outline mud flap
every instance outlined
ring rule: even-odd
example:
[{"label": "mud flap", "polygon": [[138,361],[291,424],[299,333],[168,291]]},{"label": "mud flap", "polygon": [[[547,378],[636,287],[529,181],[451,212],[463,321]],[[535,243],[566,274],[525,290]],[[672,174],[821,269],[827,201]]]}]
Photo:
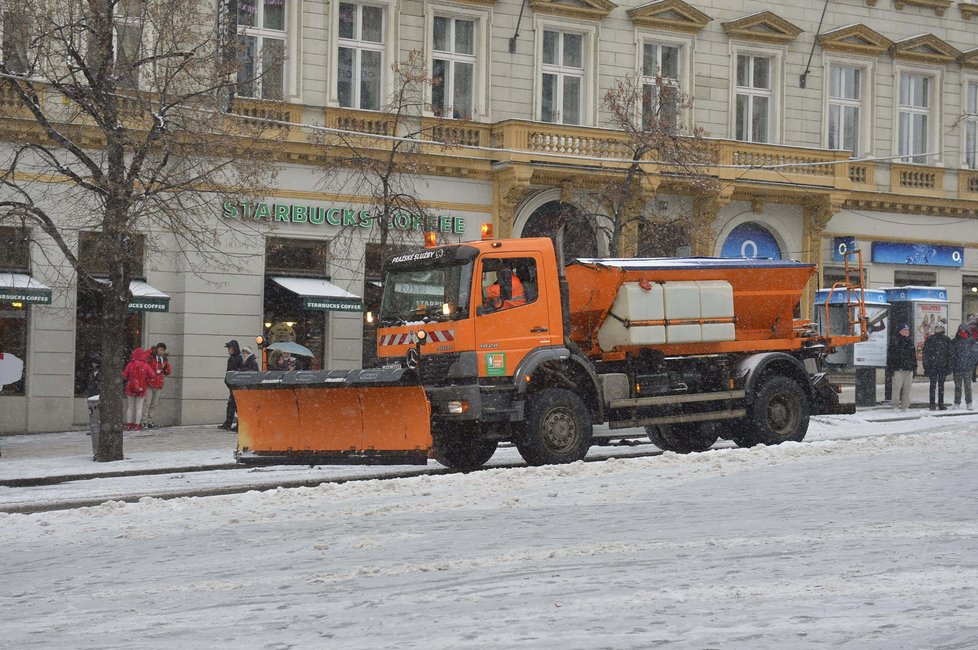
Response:
[{"label": "mud flap", "polygon": [[856,412],[856,403],[840,403],[839,395],[824,373],[813,376],[813,401],[811,411],[811,415],[850,415]]},{"label": "mud flap", "polygon": [[431,447],[430,406],[423,388],[417,384],[412,371],[401,369],[371,369],[367,370],[270,372],[248,372],[228,373],[227,380],[234,394],[238,411],[238,444],[235,455],[237,462],[249,464],[425,464]]}]

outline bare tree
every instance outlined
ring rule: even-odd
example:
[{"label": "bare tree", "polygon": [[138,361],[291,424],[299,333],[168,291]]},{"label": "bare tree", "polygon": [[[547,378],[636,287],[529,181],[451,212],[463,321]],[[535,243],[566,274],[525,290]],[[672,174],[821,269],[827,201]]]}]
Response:
[{"label": "bare tree", "polygon": [[[426,90],[435,84],[428,74],[423,52],[414,49],[403,60],[391,66],[392,80],[389,93],[379,110],[366,114],[348,113],[336,124],[337,128],[318,133],[314,140],[323,148],[322,187],[326,192],[342,187],[344,192],[362,197],[370,204],[369,217],[358,216],[355,223],[343,223],[335,241],[352,250],[362,247],[365,252],[364,266],[368,284],[379,279],[382,261],[399,250],[420,245],[423,232],[436,232],[446,241],[443,225],[420,197],[422,192],[419,188],[426,175],[434,175],[437,170],[437,158],[458,145],[465,131],[464,122],[425,117],[430,108],[425,99]],[[364,356],[367,363],[374,353],[370,328],[367,324],[364,340]],[[375,308],[379,293],[366,286],[365,302],[367,309]]]},{"label": "bare tree", "polygon": [[672,81],[659,76],[654,81],[632,76],[620,80],[604,95],[603,104],[608,113],[610,126],[625,134],[618,146],[622,162],[605,169],[595,187],[574,189],[576,200],[594,219],[607,238],[610,256],[615,257],[636,246],[647,254],[673,254],[676,246],[689,241],[689,214],[679,212],[670,217],[648,214],[660,192],[699,196],[715,190],[715,179],[707,174],[707,168],[716,158],[715,148],[705,137],[701,129],[688,129],[683,118],[690,113],[692,99],[677,88]]},{"label": "bare tree", "polygon": [[[167,235],[188,265],[225,262],[226,245],[199,215],[211,213],[222,198],[221,188],[245,187],[258,193],[270,179],[268,165],[258,165],[254,156],[262,141],[262,124],[229,117],[224,111],[233,99],[237,72],[235,10],[222,3],[223,24],[211,4],[197,0],[20,0],[5,4],[4,31],[14,35],[0,65],[2,96],[0,122],[8,125],[3,146],[4,171],[0,179],[0,223],[9,222],[44,234],[35,239],[41,250],[58,249],[52,260],[69,266],[80,286],[101,296],[101,434],[95,460],[108,461],[122,459],[124,331],[132,278],[142,272],[143,244],[152,251],[155,238],[148,234]],[[77,244],[81,232],[91,233],[94,256],[80,256]]]}]

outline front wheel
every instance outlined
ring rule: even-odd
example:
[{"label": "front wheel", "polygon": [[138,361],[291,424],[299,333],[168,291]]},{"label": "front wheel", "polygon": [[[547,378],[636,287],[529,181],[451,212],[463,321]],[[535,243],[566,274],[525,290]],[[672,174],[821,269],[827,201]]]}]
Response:
[{"label": "front wheel", "polygon": [[589,410],[579,396],[564,389],[546,389],[529,397],[523,429],[515,437],[514,441],[521,456],[529,465],[560,464],[583,460],[592,442],[592,424]]},{"label": "front wheel", "polygon": [[757,392],[751,405],[748,410],[748,416],[742,435],[733,439],[739,446],[749,446],[753,444],[775,445],[790,441],[801,442],[806,435],[810,417],[810,405],[806,393],[798,383],[785,377],[773,376],[764,380]]},{"label": "front wheel", "polygon": [[447,467],[463,471],[471,471],[482,467],[494,454],[497,448],[497,440],[487,439],[479,435],[478,427],[446,427],[438,432],[433,432],[432,441],[432,456],[441,464]]}]

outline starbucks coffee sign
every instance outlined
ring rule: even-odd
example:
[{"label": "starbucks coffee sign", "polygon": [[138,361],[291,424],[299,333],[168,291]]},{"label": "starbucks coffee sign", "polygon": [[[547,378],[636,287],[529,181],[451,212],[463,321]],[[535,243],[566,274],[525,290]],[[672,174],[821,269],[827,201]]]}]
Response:
[{"label": "starbucks coffee sign", "polygon": [[[375,228],[378,223],[378,217],[370,210],[347,207],[327,207],[280,203],[236,201],[227,201],[222,204],[222,217],[226,219],[236,219],[248,221],[265,221],[277,223],[324,225],[343,227]],[[465,221],[463,217],[414,215],[399,211],[390,218],[387,225],[395,230],[410,230],[458,234],[465,234]]]}]

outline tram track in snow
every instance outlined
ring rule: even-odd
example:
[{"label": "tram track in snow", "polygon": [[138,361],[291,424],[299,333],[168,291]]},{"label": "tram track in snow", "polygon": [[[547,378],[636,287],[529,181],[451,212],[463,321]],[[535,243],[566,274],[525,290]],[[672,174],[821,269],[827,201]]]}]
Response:
[{"label": "tram track in snow", "polygon": [[[79,474],[2,481],[0,485],[11,489],[54,488],[68,484],[85,485],[97,481],[152,479],[157,487],[138,490],[111,491],[91,497],[56,497],[32,501],[28,498],[21,502],[0,503],[0,513],[29,514],[96,506],[109,502],[133,503],[145,498],[172,499],[229,495],[255,491],[315,487],[320,485],[444,475],[461,472],[430,463],[424,466],[307,466],[306,471],[329,471],[338,468],[358,468],[356,474],[304,476],[293,478],[287,476],[304,468],[300,465],[244,465],[230,464],[194,467],[145,469],[93,474]],[[631,438],[592,446],[591,454],[583,462],[602,462],[612,458],[642,458],[658,456],[664,453],[646,440]],[[194,479],[184,480],[187,475],[204,476],[213,472],[217,476],[232,472],[244,475],[242,481],[212,485],[206,479],[195,485]],[[521,461],[498,461],[476,471],[487,471],[525,468],[526,464]],[[840,442],[870,438],[879,434],[849,434],[835,438],[822,436],[817,442]],[[942,422],[914,431],[895,435],[909,435],[941,430],[950,425]],[[913,416],[866,419],[875,422],[886,421],[899,422],[922,419],[923,414]],[[733,442],[719,441],[712,449],[734,448]],[[166,487],[166,481],[183,481],[189,484],[183,487]],[[967,412],[952,412],[939,416],[942,420],[951,415],[978,415]],[[823,422],[828,424],[835,420],[835,416],[826,416]],[[500,449],[513,447],[504,443]]]}]

